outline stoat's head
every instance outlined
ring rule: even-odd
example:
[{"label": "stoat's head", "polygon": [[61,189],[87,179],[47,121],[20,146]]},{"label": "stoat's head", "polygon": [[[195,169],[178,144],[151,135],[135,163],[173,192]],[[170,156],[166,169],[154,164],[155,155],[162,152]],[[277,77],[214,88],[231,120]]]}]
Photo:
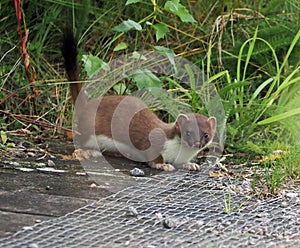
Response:
[{"label": "stoat's head", "polygon": [[178,134],[181,138],[181,142],[185,145],[189,147],[201,150],[204,147],[208,146],[212,141],[214,137],[216,128],[216,117],[207,117],[203,115],[199,114],[180,114],[177,118],[175,125],[176,125],[176,130]]}]

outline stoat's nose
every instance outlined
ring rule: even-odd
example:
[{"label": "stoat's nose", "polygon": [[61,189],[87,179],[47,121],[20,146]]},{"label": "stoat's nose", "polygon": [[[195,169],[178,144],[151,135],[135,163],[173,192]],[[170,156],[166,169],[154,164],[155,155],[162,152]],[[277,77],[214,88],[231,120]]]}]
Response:
[{"label": "stoat's nose", "polygon": [[194,147],[201,148],[201,142],[200,141],[196,141],[195,143],[194,141]]}]

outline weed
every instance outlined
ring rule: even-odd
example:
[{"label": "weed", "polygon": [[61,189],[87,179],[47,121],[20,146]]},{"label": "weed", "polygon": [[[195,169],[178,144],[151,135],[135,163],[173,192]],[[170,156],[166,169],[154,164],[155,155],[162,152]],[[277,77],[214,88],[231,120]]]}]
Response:
[{"label": "weed", "polygon": [[5,133],[2,129],[0,132],[1,143],[0,141],[0,148],[15,147],[15,143],[11,142],[9,142],[6,132]]},{"label": "weed", "polygon": [[223,205],[224,203],[224,209],[227,214],[229,214],[233,212],[232,206],[231,205],[231,201],[232,201],[230,192],[227,194],[224,193],[224,200]]},{"label": "weed", "polygon": [[[299,166],[291,160],[298,161],[296,150],[300,127],[299,112],[299,60],[298,55],[300,50],[299,39],[300,8],[298,0],[280,1],[237,1],[209,1],[205,0],[191,1],[95,1],[85,0],[80,2],[59,0],[43,1],[22,1],[21,10],[23,14],[20,24],[23,33],[28,29],[27,51],[30,56],[30,64],[36,69],[36,79],[33,86],[38,90],[33,95],[32,86],[28,81],[22,55],[19,50],[19,35],[15,10],[8,0],[0,4],[0,29],[1,33],[0,60],[0,92],[1,128],[5,127],[4,131],[24,128],[39,133],[52,127],[51,134],[71,124],[72,109],[68,92],[68,82],[65,82],[59,43],[63,28],[68,25],[72,26],[78,38],[79,55],[84,59],[91,59],[95,56],[100,57],[97,63],[104,66],[117,56],[143,50],[167,50],[187,58],[202,69],[208,83],[214,84],[222,100],[221,104],[225,107],[224,125],[228,123],[226,149],[231,152],[241,151],[249,153],[267,154],[271,152],[270,144],[273,139],[290,145],[290,159],[286,157],[268,176],[269,184],[275,189],[282,179],[280,175],[282,168],[294,178],[299,176]],[[192,83],[189,89],[171,77],[162,77],[144,72],[125,82],[119,82],[114,87],[114,93],[121,94],[132,92],[138,88],[146,87],[154,80],[156,84],[172,92],[178,92],[178,97],[195,112],[203,112],[205,108],[214,106],[203,106]],[[82,78],[95,72],[92,66],[82,73]],[[147,74],[147,81],[142,80]],[[225,136],[220,138],[225,141]]]},{"label": "weed", "polygon": [[277,160],[277,165],[278,169],[282,169],[281,174],[283,174],[285,179],[290,180],[294,180],[300,183],[300,155],[299,153],[300,145],[299,143],[297,144],[288,146],[286,151],[284,155]]}]

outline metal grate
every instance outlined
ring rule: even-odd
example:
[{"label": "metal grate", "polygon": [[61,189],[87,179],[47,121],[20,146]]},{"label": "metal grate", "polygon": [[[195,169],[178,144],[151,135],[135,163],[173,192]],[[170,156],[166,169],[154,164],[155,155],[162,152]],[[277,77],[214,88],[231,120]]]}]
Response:
[{"label": "metal grate", "polygon": [[281,197],[262,200],[250,198],[242,194],[234,193],[228,189],[233,186],[243,187],[242,182],[212,178],[205,174],[190,174],[186,172],[180,171],[175,173],[140,179],[138,184],[124,189],[115,194],[79,209],[62,217],[40,223],[27,230],[21,231],[10,237],[0,240],[1,247],[122,247],[258,247],[300,247],[300,189],[296,193],[296,197]]}]

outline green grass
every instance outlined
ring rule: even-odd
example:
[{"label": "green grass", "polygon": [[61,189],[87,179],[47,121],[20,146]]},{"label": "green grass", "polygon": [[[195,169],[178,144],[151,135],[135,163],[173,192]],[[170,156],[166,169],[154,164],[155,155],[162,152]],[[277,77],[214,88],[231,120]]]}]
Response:
[{"label": "green grass", "polygon": [[[81,58],[93,55],[99,57],[105,64],[122,54],[151,49],[167,49],[186,58],[202,69],[210,84],[215,86],[224,106],[227,125],[226,151],[259,154],[269,154],[273,151],[272,143],[285,143],[290,155],[280,162],[279,175],[283,173],[281,167],[287,173],[286,177],[299,178],[299,167],[297,154],[300,125],[299,95],[300,13],[300,5],[298,0],[280,1],[276,0],[260,1],[218,1],[200,0],[194,1],[182,0],[177,7],[177,1],[140,1],[125,5],[126,1],[93,1],[85,0],[80,3],[76,1],[54,0],[39,1],[35,0],[25,2],[22,8],[24,14],[21,23],[22,31],[29,30],[27,48],[31,64],[37,72],[35,86],[40,92],[33,94],[26,74],[23,60],[18,47],[20,43],[18,31],[16,13],[12,1],[5,0],[0,3],[0,29],[1,33],[0,60],[0,127],[1,131],[26,129],[33,133],[55,135],[71,125],[72,108],[64,72],[60,50],[62,31],[65,26],[71,26],[76,33],[79,43],[79,54]],[[190,106],[193,111],[206,111],[191,83],[190,89],[171,77],[161,77],[160,86],[165,89],[178,92],[179,99]],[[114,87],[117,93],[132,92],[142,85],[141,79],[134,78],[138,81],[128,80]],[[82,78],[86,80],[88,72],[84,70],[83,63]]]}]

